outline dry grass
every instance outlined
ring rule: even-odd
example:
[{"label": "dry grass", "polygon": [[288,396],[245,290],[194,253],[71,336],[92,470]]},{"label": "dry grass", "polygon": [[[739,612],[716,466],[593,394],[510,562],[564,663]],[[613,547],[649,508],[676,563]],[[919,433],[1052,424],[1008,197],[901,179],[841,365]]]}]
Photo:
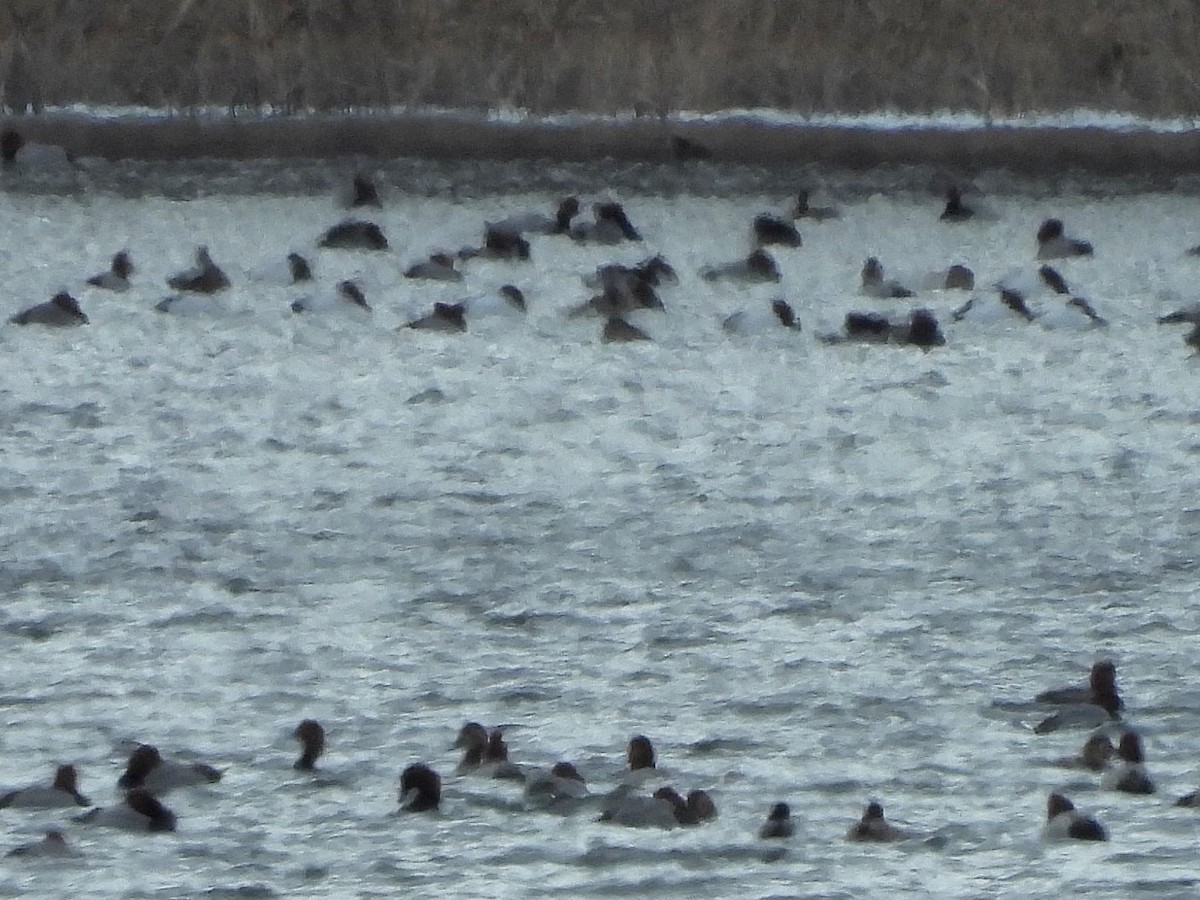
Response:
[{"label": "dry grass", "polygon": [[963,109],[1004,115],[1085,107],[1163,116],[1200,114],[1200,5],[1191,0],[1011,0],[1005,3],[957,0],[444,0],[3,0],[0,4],[0,101],[11,110],[75,102],[185,109],[201,106],[331,110],[428,104],[461,107],[522,107],[533,111],[712,110],[740,107],[772,107],[804,112]]}]

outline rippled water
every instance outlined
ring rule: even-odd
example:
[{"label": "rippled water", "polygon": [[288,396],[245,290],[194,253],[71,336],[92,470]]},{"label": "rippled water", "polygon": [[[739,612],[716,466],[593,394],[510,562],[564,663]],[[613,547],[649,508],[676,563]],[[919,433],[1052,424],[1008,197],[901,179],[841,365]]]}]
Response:
[{"label": "rippled water", "polygon": [[[315,254],[320,291],[356,276],[375,310],[368,320],[291,315],[296,290],[253,279],[266,263],[307,244],[339,217],[324,188],[277,166],[208,197],[206,168],[142,183],[125,171],[59,197],[9,182],[0,199],[5,316],[70,285],[92,322],[75,330],[0,327],[6,374],[0,385],[2,748],[0,784],[48,778],[56,761],[77,763],[84,793],[110,804],[129,743],[144,740],[224,769],[220,785],[170,795],[180,832],[151,838],[66,826],[81,861],[4,861],[4,895],[179,896],[806,896],[1195,895],[1196,813],[1170,804],[1198,784],[1195,579],[1200,522],[1195,364],[1177,331],[1153,320],[1195,296],[1194,200],[1163,193],[1012,192],[995,198],[996,222],[943,226],[935,194],[843,185],[844,219],[804,228],[804,248],[780,251],[781,287],[740,289],[701,282],[697,269],[745,253],[751,215],[787,205],[780,185],[713,171],[713,191],[652,180],[619,192],[646,246],[601,249],[538,238],[531,265],[472,262],[464,286],[407,282],[398,273],[429,250],[478,242],[481,221],[554,202],[554,191],[461,190],[452,169],[419,184],[395,183],[380,221],[393,252]],[[984,285],[1033,260],[1033,231],[1047,214],[1096,243],[1096,257],[1058,267],[1112,324],[1090,333],[947,323],[962,293],[921,295],[947,324],[948,345],[933,352],[819,343],[850,309],[901,308],[858,296],[858,268],[870,253],[903,278],[964,261]],[[575,761],[598,793],[617,783],[630,734],[651,736],[670,784],[709,789],[722,815],[702,828],[650,833],[524,809],[514,787],[454,775],[453,737],[464,719],[504,724],[516,762]],[[1092,659],[1111,654],[1161,794],[1144,799],[1100,792],[1095,779],[1047,765],[1082,745],[1084,732],[1033,735],[1037,713],[992,706],[1084,677]],[[588,295],[578,277],[603,260],[632,261],[661,250],[682,275],[664,294],[667,310],[638,318],[653,344],[603,345],[598,321],[564,316]],[[530,298],[527,322],[494,321],[452,337],[395,329],[431,305],[512,281]],[[152,308],[202,241],[235,280],[217,315],[175,318]],[[1110,827],[1110,844],[1049,847],[1038,840],[1048,790],[1063,788]],[[724,315],[780,293],[795,307],[804,331],[732,338],[719,328]],[[399,769],[422,758],[447,778],[440,816],[394,816]],[[293,772],[292,727],[305,716],[325,722],[334,783],[317,786]],[[922,839],[884,848],[846,844],[841,837],[871,796]],[[81,282],[124,245],[140,269],[127,295],[83,290]],[[767,848],[754,834],[774,801],[790,801],[802,827],[787,845]],[[63,816],[3,810],[4,841],[15,846]],[[600,167],[542,176],[605,196],[616,178]]]}]

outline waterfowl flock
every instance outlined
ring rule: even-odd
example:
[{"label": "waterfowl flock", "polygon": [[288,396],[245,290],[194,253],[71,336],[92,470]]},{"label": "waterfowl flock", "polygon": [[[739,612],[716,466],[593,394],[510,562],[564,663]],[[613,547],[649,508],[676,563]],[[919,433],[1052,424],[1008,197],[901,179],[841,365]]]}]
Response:
[{"label": "waterfowl flock", "polygon": [[[429,337],[429,346],[461,347],[461,336],[473,332],[472,314],[486,309],[495,316],[510,315],[519,329],[531,310],[545,316],[547,306],[553,305],[555,315],[562,314],[562,330],[575,329],[583,339],[602,340],[602,335],[623,333],[622,324],[643,334],[632,353],[616,353],[613,358],[630,360],[632,365],[643,365],[656,338],[661,340],[672,323],[671,316],[678,311],[682,294],[701,280],[715,292],[730,284],[731,307],[713,316],[710,338],[725,341],[728,346],[758,347],[754,342],[737,342],[743,334],[763,334],[767,329],[778,328],[780,347],[800,332],[814,352],[832,357],[853,342],[864,355],[880,353],[910,360],[936,360],[939,347],[967,342],[973,332],[968,330],[987,319],[977,319],[978,308],[989,301],[1010,318],[999,320],[1015,330],[1030,324],[1047,324],[1050,300],[1070,295],[1049,283],[1049,276],[1030,266],[1038,280],[1007,279],[1002,289],[991,281],[975,294],[979,302],[956,322],[948,311],[963,309],[972,298],[967,293],[953,294],[946,288],[923,288],[912,271],[906,271],[904,257],[881,251],[878,256],[887,264],[886,276],[917,295],[915,308],[894,301],[913,298],[873,297],[864,291],[859,295],[862,303],[847,314],[840,333],[823,335],[807,320],[805,329],[799,328],[802,308],[787,302],[796,297],[795,265],[801,254],[821,251],[820,237],[812,237],[810,229],[825,227],[798,221],[798,226],[805,229],[805,243],[796,249],[777,245],[763,251],[786,264],[780,268],[780,280],[766,280],[763,295],[740,293],[735,281],[706,281],[693,261],[665,251],[656,265],[653,261],[662,249],[655,240],[659,225],[632,210],[630,216],[643,240],[622,239],[618,244],[601,243],[590,246],[566,233],[539,234],[527,238],[530,259],[522,261],[519,243],[509,259],[500,254],[486,259],[468,253],[461,256],[442,248],[457,246],[441,234],[429,234],[427,240],[401,242],[393,240],[391,256],[399,285],[403,268],[436,253],[449,253],[454,259],[453,266],[466,274],[466,288],[459,294],[422,294],[427,286],[416,279],[399,289],[424,301],[422,313],[403,324],[397,343],[416,338],[415,331],[443,331],[451,337],[444,343],[440,336]],[[660,784],[640,782],[626,789],[630,803],[617,803],[604,825],[597,824],[606,811],[603,807],[574,812],[571,803],[594,794],[608,798],[621,786],[609,771],[598,774],[586,761],[573,756],[571,763],[546,753],[520,788],[501,779],[474,790],[491,793],[534,807],[544,804],[588,824],[587,828],[619,827],[624,820],[636,821],[635,809],[642,808],[655,821],[681,834],[701,835],[705,826],[703,795],[694,792],[706,792],[724,817],[723,827],[730,827],[730,797],[740,790],[737,784],[673,776]],[[344,282],[355,286],[363,302],[344,298],[342,271],[335,276],[328,255],[314,254],[305,261],[311,276],[307,283],[297,284],[288,304],[280,304],[278,312],[290,322],[310,321],[304,315],[311,313],[313,318],[345,308],[367,327],[377,327],[379,310],[394,302],[395,293],[382,292],[377,281]],[[403,756],[397,758],[389,786],[375,792],[386,793],[388,807],[430,811],[435,807],[452,817],[470,800],[462,799],[460,775],[452,775],[454,761],[434,758],[444,747],[403,745],[400,753],[422,761],[405,770]],[[860,780],[854,797],[845,799],[844,820],[835,829],[806,835],[806,839],[837,841],[849,836],[850,832],[921,834],[914,821],[927,829],[939,827],[939,821],[929,821],[924,814],[915,819],[906,804],[889,795],[867,804],[872,793],[890,795],[891,791]],[[754,816],[736,816],[736,825],[746,836],[763,832],[763,840],[786,841],[774,832],[807,830],[793,823],[804,823],[811,800],[799,794],[795,784],[785,784],[775,793],[754,797],[759,809]],[[109,818],[144,823],[147,831],[174,822],[179,831],[187,832],[191,791],[211,791],[218,801],[224,788],[220,782],[180,788],[168,796],[153,795],[178,818],[174,819],[153,808],[144,796],[136,793],[129,801],[119,802]],[[570,273],[572,292],[551,298],[530,286],[527,273],[545,264],[546,242],[554,242],[555,253],[564,256],[579,252],[579,262]],[[98,321],[100,304],[122,302],[160,291],[161,277],[151,284],[137,243],[124,251],[130,261],[139,264],[128,277],[132,287],[121,296],[97,292],[80,295],[83,307]],[[1098,805],[1093,797],[1082,797],[1074,782],[1065,786],[1048,778],[1013,803],[1022,810],[1035,809],[1055,819],[1068,811],[1061,802],[1045,800],[1049,790],[1081,808]],[[1127,755],[1118,757],[1114,745],[1110,768],[1115,774],[1119,757],[1122,770],[1139,765],[1160,785],[1169,784],[1154,767],[1156,748],[1153,731],[1139,754],[1147,758],[1138,763],[1131,746]],[[227,250],[222,252],[218,238],[200,233],[196,239],[210,242],[209,260],[240,288],[245,283],[239,274],[238,263]],[[502,730],[494,754],[503,753],[509,763],[522,764],[531,754],[531,749]],[[1053,270],[1068,288],[1087,283],[1088,259],[1082,256],[1073,269],[1067,264]],[[95,256],[82,262],[77,275],[81,278],[102,268],[104,256],[123,245],[124,235],[110,245],[95,247]],[[844,269],[847,296],[858,292],[859,265],[867,254],[878,252],[880,248],[864,247]],[[302,737],[311,772],[321,771],[325,738]],[[1046,733],[1045,743],[1062,744],[1061,752],[1075,751],[1085,735],[1079,734],[1078,743],[1065,726]],[[721,259],[738,259],[743,252],[755,253],[746,246],[747,235],[739,230],[727,253],[704,261],[703,265],[721,265]],[[229,296],[227,287],[209,295],[172,287],[180,301],[217,302]],[[1096,814],[1116,842],[1123,836],[1121,819],[1102,806]],[[502,245],[502,239],[487,235],[484,218],[480,218],[482,240],[471,241],[471,248]],[[100,793],[88,779],[89,771],[84,772],[84,789],[106,808],[112,809],[114,797],[97,798]],[[194,246],[181,244],[170,262],[182,269]],[[975,260],[946,254],[944,261],[947,273],[951,265],[978,266]],[[1127,317],[1113,316],[1113,306],[1096,305],[1119,329]],[[1112,719],[1110,745],[1120,744],[1123,736]],[[65,828],[57,829],[70,842],[77,827],[68,820]],[[329,303],[318,310],[301,301],[306,296]],[[646,274],[668,265],[676,274],[674,279],[665,274]],[[391,239],[394,232],[382,218],[378,223]],[[426,328],[417,325],[426,315],[436,320]],[[972,228],[971,222],[931,228]],[[1020,249],[1026,260],[1034,255],[1031,245]],[[936,204],[930,203],[930,222],[937,219]],[[510,292],[486,286],[503,281]],[[354,789],[372,793],[371,786],[360,783]],[[609,247],[619,247],[623,254],[606,255]],[[315,224],[310,236],[319,235],[322,222]],[[44,342],[59,340],[56,334],[36,340]],[[28,838],[23,835],[11,839],[10,846]],[[1018,314],[1008,305],[1010,301],[1025,311]],[[187,322],[178,331],[186,334],[193,323]],[[315,756],[308,752],[308,746],[321,746]],[[398,785],[394,778],[403,770],[406,775]],[[302,258],[309,253],[307,248],[296,248]],[[1047,704],[1047,715],[1061,711]],[[152,321],[157,320],[154,311],[146,312]],[[488,729],[488,745],[492,744],[492,729]],[[671,753],[664,751],[663,756],[670,764]],[[788,807],[783,815],[777,811],[780,805]],[[806,340],[816,335],[822,344]],[[288,317],[289,304],[297,317]],[[10,335],[27,333],[11,328]],[[876,344],[897,346],[894,351]],[[585,305],[587,310],[576,314],[575,310]],[[842,218],[857,214],[849,209]],[[1097,785],[1105,778],[1103,774],[1096,777]],[[929,357],[919,351],[929,347]],[[332,733],[336,752],[337,734]],[[222,763],[234,770],[236,764]],[[281,767],[286,771],[290,758]]]}]

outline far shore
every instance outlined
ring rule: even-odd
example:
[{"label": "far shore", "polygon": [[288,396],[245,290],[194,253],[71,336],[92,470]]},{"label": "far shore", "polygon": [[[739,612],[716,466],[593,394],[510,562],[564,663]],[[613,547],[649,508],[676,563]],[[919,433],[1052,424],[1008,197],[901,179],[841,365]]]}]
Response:
[{"label": "far shore", "polygon": [[137,160],[336,158],[346,156],[380,159],[408,157],[441,160],[497,159],[541,159],[568,162],[600,160],[688,163],[696,159],[780,168],[815,165],[836,170],[861,171],[887,166],[920,165],[968,174],[997,170],[1038,177],[1073,171],[1098,175],[1168,177],[1200,173],[1200,131],[1115,130],[1098,127],[1029,127],[995,126],[953,130],[931,126],[884,128],[822,124],[786,124],[740,117],[716,121],[675,121],[649,117],[590,121],[550,120],[496,121],[478,117],[429,114],[248,117],[104,117],[58,112],[3,118],[0,127],[17,129],[28,141],[60,145],[74,156]]}]

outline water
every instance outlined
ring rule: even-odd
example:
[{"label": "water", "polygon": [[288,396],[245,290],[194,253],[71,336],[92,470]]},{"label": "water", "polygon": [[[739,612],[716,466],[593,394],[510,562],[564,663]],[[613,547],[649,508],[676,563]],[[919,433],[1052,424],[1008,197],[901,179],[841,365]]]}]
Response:
[{"label": "water", "polygon": [[[1197,816],[1170,803],[1195,787],[1194,591],[1200,523],[1195,365],[1178,330],[1153,319],[1194,297],[1194,201],[1174,194],[1014,188],[993,198],[996,222],[942,226],[938,198],[920,190],[878,191],[887,175],[831,186],[846,203],[842,221],[803,226],[804,248],[778,251],[783,285],[744,289],[701,282],[698,268],[744,254],[752,215],[787,205],[779,185],[745,170],[711,169],[711,191],[641,170],[525,169],[533,193],[457,169],[429,167],[393,188],[379,220],[394,247],[388,254],[314,252],[320,292],[355,276],[375,310],[368,319],[292,316],[297,290],[252,277],[338,220],[325,186],[335,173],[272,167],[93,170],[65,196],[10,179],[0,201],[9,236],[0,254],[6,316],[66,285],[76,291],[92,325],[70,330],[0,327],[6,366],[0,394],[2,708],[0,784],[48,778],[56,761],[76,762],[84,794],[109,804],[131,741],[222,767],[221,784],[169,795],[180,832],[151,838],[66,826],[84,859],[60,864],[4,860],[0,894],[126,897],[253,896],[862,896],[868,894],[1194,896]],[[902,279],[964,261],[984,285],[1034,260],[1033,232],[1047,214],[1096,244],[1095,259],[1063,262],[1059,270],[1112,324],[1094,332],[947,324],[960,292],[922,294],[947,325],[948,345],[933,352],[819,343],[850,309],[905,309],[858,295],[858,268],[870,253]],[[616,784],[629,735],[650,735],[670,784],[712,792],[721,818],[704,827],[656,834],[523,809],[516,789],[454,774],[453,736],[464,719],[505,724],[516,762],[575,761],[596,792]],[[1037,713],[992,705],[1084,677],[1096,656],[1111,655],[1161,793],[1142,799],[1099,791],[1095,778],[1047,765],[1082,746],[1085,732],[1033,735]],[[616,187],[647,245],[610,249],[537,238],[532,265],[471,262],[464,286],[406,282],[398,273],[429,251],[478,242],[481,221],[552,203],[566,183],[599,197]],[[654,344],[603,345],[598,321],[564,316],[588,295],[578,278],[604,260],[632,261],[661,250],[682,275],[664,294],[667,311],[638,317]],[[433,304],[516,282],[531,302],[526,322],[493,321],[452,337],[395,329]],[[201,241],[235,280],[218,314],[178,319],[152,309]],[[1047,792],[1061,787],[1113,833],[1108,845],[1048,846],[1038,840]],[[732,338],[719,328],[724,315],[780,293],[794,305],[804,331]],[[394,816],[398,773],[419,758],[446,777],[441,816]],[[330,733],[326,767],[343,782],[317,788],[293,772],[293,726],[318,717]],[[897,822],[931,839],[880,848],[846,844],[840,838],[874,796]],[[140,270],[124,296],[81,288],[123,246]],[[789,801],[801,825],[787,845],[766,847],[754,834],[774,801]],[[62,815],[0,811],[5,847],[29,840]]]}]

